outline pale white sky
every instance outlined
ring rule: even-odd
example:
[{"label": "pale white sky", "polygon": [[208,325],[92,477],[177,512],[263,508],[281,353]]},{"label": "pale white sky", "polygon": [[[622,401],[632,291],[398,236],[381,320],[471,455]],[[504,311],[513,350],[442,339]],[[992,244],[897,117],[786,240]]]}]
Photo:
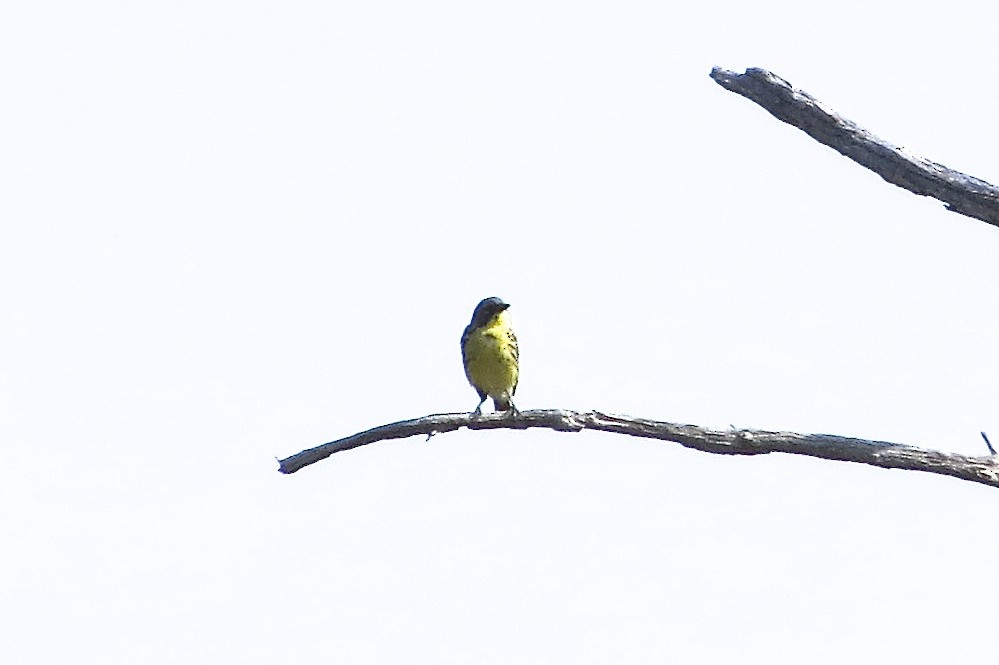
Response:
[{"label": "pale white sky", "polygon": [[727,459],[669,444],[596,433],[466,432],[366,446],[282,477],[274,459],[380,424],[437,412],[472,410],[477,400],[461,371],[458,338],[479,298],[496,294],[509,302],[523,353],[519,407],[594,409],[673,421],[862,436],[973,454],[985,453],[978,431],[999,432],[999,230],[896,188],[710,81],[710,67],[770,69],[887,140],[984,180],[999,182],[999,94],[988,74],[999,57],[996,3],[746,3],[724,0],[710,4],[616,3],[20,3],[0,9],[0,441],[0,661],[7,663],[638,663],[965,662],[995,653],[999,491],[949,478],[780,455]]}]

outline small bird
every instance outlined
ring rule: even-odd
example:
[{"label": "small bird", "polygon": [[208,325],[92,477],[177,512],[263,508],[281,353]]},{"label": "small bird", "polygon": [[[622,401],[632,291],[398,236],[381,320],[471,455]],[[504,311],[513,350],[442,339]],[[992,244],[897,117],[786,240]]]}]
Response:
[{"label": "small bird", "polygon": [[495,297],[490,297],[481,301],[475,308],[471,321],[462,334],[461,343],[464,368],[468,380],[481,398],[473,414],[481,415],[482,405],[488,397],[492,398],[496,411],[509,411],[512,415],[518,412],[512,401],[519,380],[519,354],[517,340],[510,325],[510,318],[507,312],[510,305]]}]

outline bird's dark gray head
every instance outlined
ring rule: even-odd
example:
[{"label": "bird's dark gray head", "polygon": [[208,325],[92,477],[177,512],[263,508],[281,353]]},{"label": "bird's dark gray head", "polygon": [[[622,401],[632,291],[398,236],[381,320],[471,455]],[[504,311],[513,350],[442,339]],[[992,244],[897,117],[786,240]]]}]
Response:
[{"label": "bird's dark gray head", "polygon": [[510,307],[510,305],[504,302],[499,297],[489,297],[481,301],[474,310],[471,322],[471,327],[479,327],[485,325],[496,315]]}]

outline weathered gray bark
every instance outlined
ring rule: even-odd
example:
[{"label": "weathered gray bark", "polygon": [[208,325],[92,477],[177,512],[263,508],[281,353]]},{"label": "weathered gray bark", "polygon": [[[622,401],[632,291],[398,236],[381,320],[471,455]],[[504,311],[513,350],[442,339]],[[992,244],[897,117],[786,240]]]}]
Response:
[{"label": "weathered gray bark", "polygon": [[949,210],[999,226],[999,188],[989,183],[912,154],[881,139],[829,109],[809,94],[794,88],[787,81],[768,71],[757,68],[749,68],[744,75],[715,67],[710,76],[720,85],[757,103],[777,118],[802,130],[812,137],[878,174],[886,181],[920,195],[939,199]]},{"label": "weathered gray bark", "polygon": [[420,435],[431,436],[465,427],[472,429],[523,429],[539,427],[566,432],[575,432],[588,429],[663,440],[701,451],[719,454],[750,455],[778,452],[806,455],[831,460],[857,462],[887,468],[907,469],[947,475],[999,488],[999,458],[992,456],[971,457],[893,443],[820,434],[803,434],[740,429],[718,431],[692,425],[677,424],[595,412],[580,412],[564,410],[533,410],[521,412],[517,417],[492,414],[478,417],[465,413],[432,415],[381,426],[303,451],[280,461],[280,472],[290,474],[339,452],[375,442]]}]

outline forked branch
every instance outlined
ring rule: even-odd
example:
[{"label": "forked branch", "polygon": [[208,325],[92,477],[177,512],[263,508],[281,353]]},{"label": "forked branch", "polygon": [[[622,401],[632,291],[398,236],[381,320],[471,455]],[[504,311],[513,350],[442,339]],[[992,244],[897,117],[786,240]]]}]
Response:
[{"label": "forked branch", "polygon": [[791,84],[771,72],[757,68],[749,68],[744,75],[715,67],[710,76],[720,85],[757,103],[777,118],[802,130],[818,141],[832,148],[881,176],[886,181],[920,195],[935,198],[944,203],[949,210],[999,226],[999,188],[987,182],[943,166],[887,142],[827,108],[806,92],[793,88]]},{"label": "forked branch", "polygon": [[714,430],[692,425],[678,424],[602,413],[597,411],[583,412],[564,410],[530,410],[513,417],[502,414],[476,417],[466,413],[440,414],[384,425],[306,450],[279,461],[281,473],[290,474],[339,452],[374,442],[420,435],[429,436],[466,427],[470,429],[512,429],[545,428],[567,432],[577,432],[588,429],[663,440],[708,453],[738,455],[755,455],[776,452],[805,455],[832,460],[856,462],[882,467],[922,471],[950,476],[999,488],[999,458],[992,456],[972,457],[894,443],[820,434],[804,434],[743,429]]}]

